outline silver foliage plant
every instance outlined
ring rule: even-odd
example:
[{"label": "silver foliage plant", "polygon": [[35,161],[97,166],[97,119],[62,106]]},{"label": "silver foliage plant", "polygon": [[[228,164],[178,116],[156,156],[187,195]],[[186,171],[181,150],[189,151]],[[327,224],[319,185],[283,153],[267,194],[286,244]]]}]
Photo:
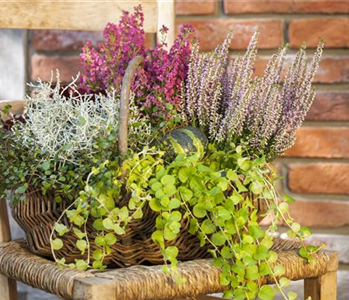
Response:
[{"label": "silver foliage plant", "polygon": [[252,78],[254,65],[257,55],[257,45],[258,31],[252,37],[245,54],[237,58],[229,65],[229,47],[233,33],[229,33],[225,41],[210,53],[199,53],[199,44],[195,43],[192,50],[184,97],[185,101],[184,109],[189,121],[198,126],[208,135],[210,140],[218,143],[241,140],[242,139],[255,149],[263,152],[270,158],[280,155],[294,144],[296,131],[301,125],[314,99],[315,93],[312,86],[312,82],[321,58],[324,44],[320,42],[310,63],[306,57],[305,46],[301,47],[287,73],[283,83],[281,81],[281,76],[283,72],[287,46],[280,49],[277,54],[273,55],[266,68],[263,76]]},{"label": "silver foliage plant", "polygon": [[[45,83],[40,80],[35,84],[29,84],[34,90],[31,96],[27,96],[27,103],[25,111],[25,122],[21,123],[16,123],[12,130],[15,134],[19,142],[29,147],[33,147],[41,149],[52,159],[56,157],[61,161],[69,161],[74,163],[81,153],[87,154],[92,158],[95,152],[99,151],[95,146],[100,139],[107,138],[112,131],[116,132],[118,127],[120,102],[118,96],[112,90],[106,95],[81,94],[76,84],[78,76],[67,86],[62,87],[57,72],[57,83],[54,85],[50,82]],[[130,120],[130,128],[129,132],[130,136],[130,146],[136,148],[137,146],[142,147],[149,142],[151,135],[151,128],[149,123],[143,116],[139,115],[133,99],[133,95],[131,95]],[[69,96],[66,96],[68,90]]]}]

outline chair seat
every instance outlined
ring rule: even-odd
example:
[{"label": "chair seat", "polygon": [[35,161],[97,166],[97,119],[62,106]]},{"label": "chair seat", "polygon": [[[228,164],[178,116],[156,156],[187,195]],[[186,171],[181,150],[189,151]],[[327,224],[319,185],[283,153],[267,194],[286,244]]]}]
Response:
[{"label": "chair seat", "polygon": [[[175,284],[170,277],[164,274],[161,266],[135,266],[118,269],[109,269],[103,272],[91,271],[83,272],[67,269],[59,270],[54,262],[37,256],[29,252],[24,241],[15,241],[7,243],[0,244],[0,274],[56,295],[64,299],[85,300],[105,299],[112,300],[149,300],[183,298],[220,292],[225,289],[219,284],[219,270],[211,264],[212,260],[208,259],[185,262],[178,264],[179,271],[188,281],[182,285]],[[286,241],[278,244],[277,252],[279,257],[277,263],[283,265],[287,273],[283,275],[291,280],[314,278],[338,270],[338,257],[336,252],[322,251],[314,255],[315,264],[308,264],[306,260],[300,257],[294,249],[296,244]],[[274,283],[273,277],[265,277],[262,283],[269,284]]]}]

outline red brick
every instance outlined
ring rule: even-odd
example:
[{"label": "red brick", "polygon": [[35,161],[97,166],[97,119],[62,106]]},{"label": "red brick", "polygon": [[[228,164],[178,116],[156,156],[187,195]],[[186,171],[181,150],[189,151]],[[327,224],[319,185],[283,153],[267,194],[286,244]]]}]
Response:
[{"label": "red brick", "polygon": [[40,55],[34,54],[31,59],[31,80],[35,81],[37,78],[41,78],[44,81],[49,81],[51,78],[51,71],[53,71],[54,79],[55,81],[55,74],[57,68],[60,73],[60,77],[61,81],[66,82],[71,82],[72,76],[76,76],[81,69],[78,56],[50,56]]},{"label": "red brick", "polygon": [[215,0],[176,0],[175,5],[175,10],[177,15],[204,15],[213,14],[215,11],[215,4],[218,2]]},{"label": "red brick", "polygon": [[[338,56],[336,57],[325,57],[321,60],[320,64],[319,69],[315,77],[315,82],[324,83],[345,83],[349,82],[349,56]],[[349,34],[348,37],[348,46],[349,44]]]},{"label": "red brick", "polygon": [[313,227],[339,227],[349,225],[349,202],[339,201],[331,201],[327,200],[321,201],[312,200],[306,201],[302,200],[298,200],[295,202],[290,204],[290,213],[294,220],[304,226]]},{"label": "red brick", "polygon": [[349,47],[349,38],[348,34],[349,30],[349,18],[337,18],[325,18],[303,19],[295,19],[290,21],[289,28],[289,38],[291,47],[299,47],[304,41],[308,47],[316,47],[320,38],[325,38],[325,48],[336,48]]},{"label": "red brick", "polygon": [[303,127],[298,130],[297,135],[297,139],[295,145],[286,152],[284,156],[293,157],[307,157],[330,158],[349,158],[349,128],[343,127],[330,128],[328,127]]},{"label": "red brick", "polygon": [[202,51],[213,50],[220,42],[221,44],[230,30],[233,30],[234,36],[230,48],[233,49],[245,49],[248,45],[250,39],[255,31],[259,30],[259,48],[264,49],[275,48],[281,46],[283,43],[283,22],[280,20],[269,19],[267,20],[263,19],[247,20],[215,19],[208,19],[202,20],[181,21],[176,24],[180,25],[188,23],[194,26],[196,30],[196,36],[200,41],[200,48]]},{"label": "red brick", "polygon": [[324,121],[349,121],[349,92],[340,92],[322,91],[318,91],[315,98],[314,102],[310,110],[307,115],[307,120]]},{"label": "red brick", "polygon": [[[318,69],[314,79],[314,83],[345,83],[349,82],[349,56],[339,56],[337,57],[323,57],[321,61]],[[261,56],[257,58],[255,65],[255,75],[259,76],[263,75],[265,69],[270,58],[270,57]],[[284,74],[286,73],[287,69],[291,64],[294,57],[293,55],[288,55],[286,59],[285,66]],[[312,57],[313,51],[308,51],[309,60]]]},{"label": "red brick", "polygon": [[288,181],[288,185],[291,190],[296,193],[313,194],[349,194],[349,163],[310,163],[308,164],[293,164],[289,166]]},{"label": "red brick", "polygon": [[33,48],[37,51],[63,51],[80,50],[86,42],[87,40],[91,40],[92,44],[95,45],[103,40],[102,33],[100,32],[75,31],[63,30],[33,30],[32,42]]},{"label": "red brick", "polygon": [[332,0],[328,1],[324,0],[296,0],[298,1],[290,0],[224,0],[224,9],[226,13],[231,14],[258,13],[322,13],[326,14],[335,13],[349,13],[349,0],[342,0],[338,1]]}]

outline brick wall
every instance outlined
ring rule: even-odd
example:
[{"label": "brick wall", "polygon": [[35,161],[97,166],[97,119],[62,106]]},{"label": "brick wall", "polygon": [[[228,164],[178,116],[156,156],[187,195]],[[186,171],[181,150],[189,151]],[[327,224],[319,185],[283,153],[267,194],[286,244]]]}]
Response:
[{"label": "brick wall", "polygon": [[[279,46],[289,43],[290,47],[289,56],[293,55],[304,40],[311,54],[322,36],[326,39],[326,50],[315,80],[318,93],[304,126],[299,130],[297,144],[286,153],[285,157],[278,160],[282,174],[285,178],[282,185],[282,190],[298,200],[292,207],[294,217],[303,224],[315,228],[315,232],[328,232],[349,235],[349,33],[349,0],[319,0],[250,0],[227,0],[223,1],[201,0],[194,1],[176,0],[177,25],[190,22],[196,29],[196,35],[200,39],[202,50],[212,50],[217,43],[222,42],[228,30],[233,28],[235,35],[231,47],[231,55],[234,56],[246,47],[253,32],[258,29],[260,33],[259,42],[260,52],[256,67],[256,74],[261,73],[271,55]],[[29,34],[29,52],[28,77],[34,80],[38,77],[48,81],[51,76],[50,70],[58,68],[61,74],[61,79],[67,81],[79,71],[78,51],[88,37],[95,42],[101,40],[101,33],[54,31],[34,31]]]}]

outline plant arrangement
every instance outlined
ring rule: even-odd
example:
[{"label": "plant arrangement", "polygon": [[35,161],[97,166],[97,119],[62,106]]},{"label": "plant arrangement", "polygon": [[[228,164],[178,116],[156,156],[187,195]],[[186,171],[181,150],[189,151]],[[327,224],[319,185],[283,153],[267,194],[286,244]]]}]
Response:
[{"label": "plant arrangement", "polygon": [[[312,81],[322,55],[323,43],[319,44],[312,61],[308,64],[304,46],[299,50],[282,83],[281,79],[287,47],[282,48],[270,60],[262,77],[253,77],[253,68],[257,53],[258,32],[253,36],[245,54],[229,62],[229,46],[232,34],[212,52],[200,54],[198,41],[190,46],[191,27],[183,27],[173,46],[167,52],[165,39],[153,49],[146,49],[144,45],[143,16],[141,8],[137,7],[133,15],[125,12],[118,25],[108,24],[104,32],[105,41],[95,50],[88,41],[80,57],[84,68],[81,84],[87,93],[81,94],[75,80],[68,87],[39,82],[35,87],[37,91],[29,98],[24,120],[14,120],[10,127],[4,124],[0,134],[0,142],[3,146],[0,156],[0,193],[14,203],[25,200],[29,192],[54,193],[56,202],[68,199],[69,203],[54,225],[50,239],[52,254],[59,266],[67,266],[81,270],[106,268],[112,248],[127,231],[132,223],[144,220],[145,211],[150,209],[155,216],[151,238],[158,246],[164,259],[163,270],[179,284],[186,280],[177,273],[179,251],[175,242],[184,229],[197,238],[199,246],[208,248],[214,259],[213,264],[221,269],[220,283],[228,288],[224,293],[225,298],[272,300],[276,291],[291,300],[298,296],[293,292],[285,293],[283,289],[291,283],[283,275],[285,271],[277,262],[277,253],[272,249],[275,242],[273,235],[281,223],[289,227],[288,237],[299,239],[301,244],[300,255],[312,263],[312,254],[320,248],[306,245],[302,241],[311,234],[309,229],[293,221],[289,213],[289,203],[295,201],[290,196],[278,194],[275,183],[277,178],[270,162],[294,144],[296,130],[301,124],[314,98]],[[121,83],[129,61],[138,55],[144,58],[144,68],[138,70],[132,88],[129,124],[129,150],[126,156],[120,154],[117,147]],[[75,245],[82,257],[72,262],[56,254],[65,246],[63,238],[67,233],[72,233],[76,239]],[[263,276],[275,277],[275,288],[260,283]],[[271,215],[271,225],[264,229],[259,223],[266,215]],[[95,247],[91,249],[91,225]]]}]

